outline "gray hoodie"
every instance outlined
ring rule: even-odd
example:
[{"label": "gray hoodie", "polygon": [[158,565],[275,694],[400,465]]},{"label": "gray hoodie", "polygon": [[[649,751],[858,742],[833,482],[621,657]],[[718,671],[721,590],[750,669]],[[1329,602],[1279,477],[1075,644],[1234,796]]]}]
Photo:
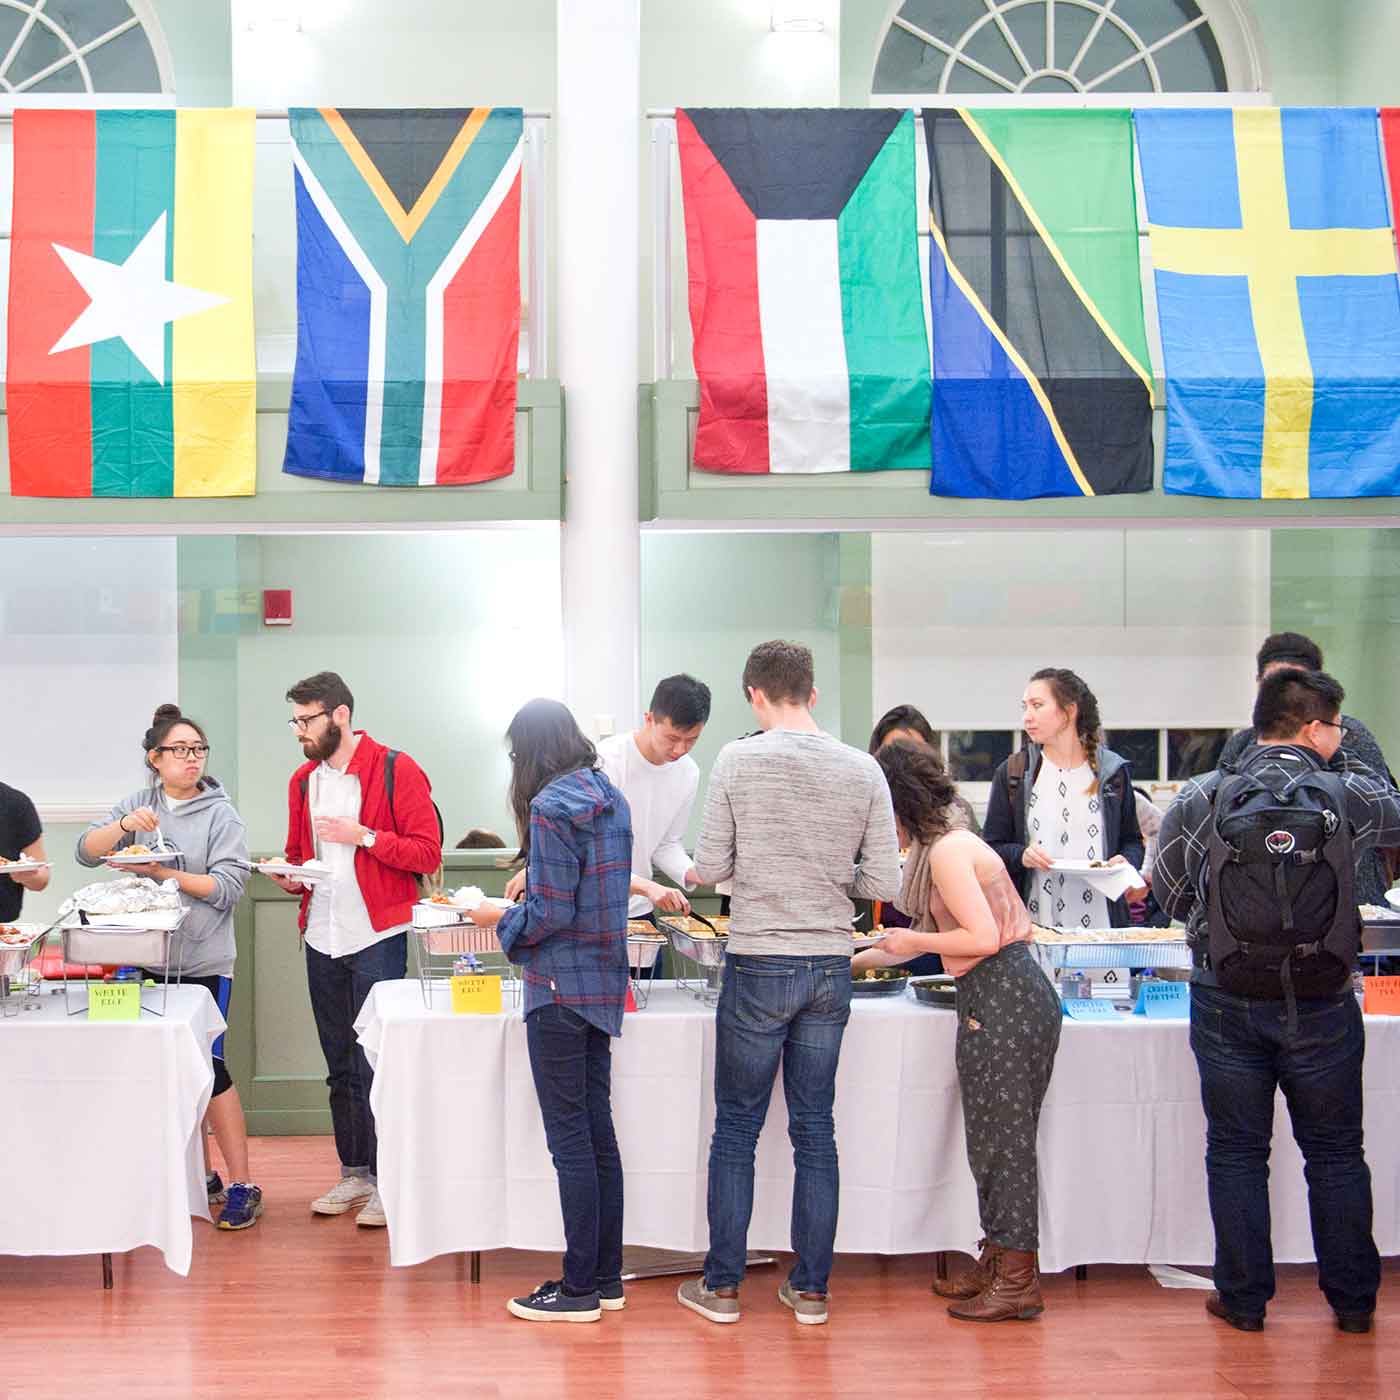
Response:
[{"label": "gray hoodie", "polygon": [[[233,916],[250,872],[245,826],[222,787],[213,779],[205,778],[202,791],[189,801],[172,810],[157,787],[147,787],[122,799],[102,822],[94,822],[86,831],[91,831],[141,807],[150,807],[158,814],[162,836],[185,857],[180,866],[187,872],[212,875],[218,887],[204,900],[181,895],[188,911],[182,926],[181,972],[191,976],[232,976],[236,957]],[[81,837],[77,846],[77,862],[89,868],[100,866],[103,861],[85,856]],[[146,838],[146,832],[126,835],[113,850],[117,851]]]}]

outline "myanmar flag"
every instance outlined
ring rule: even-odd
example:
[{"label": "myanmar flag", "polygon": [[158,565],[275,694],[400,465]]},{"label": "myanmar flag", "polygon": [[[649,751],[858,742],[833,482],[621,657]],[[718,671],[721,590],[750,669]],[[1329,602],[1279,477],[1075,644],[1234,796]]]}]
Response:
[{"label": "myanmar flag", "polygon": [[398,486],[463,485],[506,476],[514,471],[520,306],[521,108],[480,108],[415,110],[295,109],[291,112],[296,197],[298,338],[284,472],[335,481]]},{"label": "myanmar flag", "polygon": [[702,399],[693,460],[698,468],[737,473],[805,473],[928,467],[929,361],[919,266],[913,114],[891,110],[689,109],[676,113],[686,224],[693,357]]},{"label": "myanmar flag", "polygon": [[18,109],[14,117],[14,204],[9,297],[7,402],[12,493],[17,496],[84,497],[196,497],[250,495],[254,490],[256,389],[252,297],[252,195],[254,115],[250,110],[70,111]]},{"label": "myanmar flag", "polygon": [[1009,499],[1150,491],[1153,484],[1152,391],[1141,291],[1131,112],[1124,110],[938,110],[924,111],[930,174],[930,289],[933,353],[932,492],[939,495]]}]

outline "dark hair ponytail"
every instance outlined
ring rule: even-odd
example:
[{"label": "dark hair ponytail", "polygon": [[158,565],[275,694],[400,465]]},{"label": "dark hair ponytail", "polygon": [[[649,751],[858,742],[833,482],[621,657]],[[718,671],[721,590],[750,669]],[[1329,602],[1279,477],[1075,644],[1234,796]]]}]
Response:
[{"label": "dark hair ponytail", "polygon": [[[208,744],[207,734],[199,723],[182,713],[178,705],[171,703],[159,705],[154,714],[151,726],[146,732],[142,742],[142,748],[146,767],[154,780],[159,781],[157,772],[150,760],[150,751],[163,745],[171,731],[181,723],[195,730],[203,743]],[[207,773],[197,785],[202,791],[207,781],[215,781]]]},{"label": "dark hair ponytail", "polygon": [[520,863],[524,864],[530,850],[530,804],[543,788],[556,779],[569,773],[598,766],[596,749],[582,732],[567,707],[555,700],[541,698],[530,701],[517,712],[508,726],[507,737],[511,747],[512,775],[509,798],[517,829]]},{"label": "dark hair ponytail", "polygon": [[1066,710],[1072,705],[1076,707],[1076,733],[1094,777],[1089,789],[1090,794],[1098,792],[1099,778],[1099,748],[1102,742],[1102,728],[1097,699],[1084,680],[1071,670],[1060,668],[1045,668],[1032,675],[1031,682],[1046,682],[1059,708]]}]

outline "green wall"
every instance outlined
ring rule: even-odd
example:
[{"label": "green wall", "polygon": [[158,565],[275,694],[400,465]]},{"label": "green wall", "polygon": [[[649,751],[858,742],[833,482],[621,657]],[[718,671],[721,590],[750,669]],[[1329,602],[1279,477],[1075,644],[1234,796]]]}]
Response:
[{"label": "green wall", "polygon": [[1400,97],[1400,77],[1397,73],[1397,56],[1400,52],[1400,6],[1393,0],[1346,0],[1334,10],[1339,75],[1337,101],[1349,104],[1394,105]]},{"label": "green wall", "polygon": [[1400,706],[1397,702],[1395,680],[1400,649],[1400,529],[1355,529],[1288,529],[1274,532],[1272,539],[1272,629],[1298,631],[1313,638],[1323,650],[1326,667],[1346,687],[1345,711],[1363,721],[1376,735],[1394,772],[1400,763]]}]

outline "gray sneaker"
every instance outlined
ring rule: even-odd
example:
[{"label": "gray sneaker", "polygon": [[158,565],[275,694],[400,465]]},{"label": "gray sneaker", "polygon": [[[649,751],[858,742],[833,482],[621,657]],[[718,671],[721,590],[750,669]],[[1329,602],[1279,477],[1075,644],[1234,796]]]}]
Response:
[{"label": "gray sneaker", "polygon": [[793,1311],[798,1324],[817,1325],[828,1323],[828,1294],[817,1295],[798,1292],[792,1288],[790,1281],[784,1281],[778,1292],[779,1300]]},{"label": "gray sneaker", "polygon": [[740,1307],[736,1289],[734,1296],[725,1296],[707,1287],[702,1277],[684,1281],[677,1291],[677,1299],[680,1304],[714,1323],[722,1324],[737,1323],[740,1319]]}]

